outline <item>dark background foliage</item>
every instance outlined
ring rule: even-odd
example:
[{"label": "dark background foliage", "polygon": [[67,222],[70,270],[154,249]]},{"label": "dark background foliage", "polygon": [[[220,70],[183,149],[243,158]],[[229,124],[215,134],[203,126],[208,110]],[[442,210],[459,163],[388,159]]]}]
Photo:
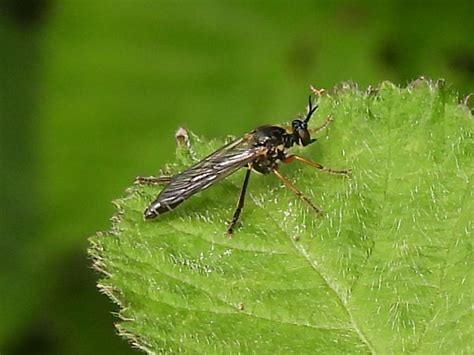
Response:
[{"label": "dark background foliage", "polygon": [[165,162],[173,159],[174,145],[173,134],[178,125],[184,125],[199,134],[211,137],[240,134],[260,124],[286,121],[304,108],[309,85],[330,88],[340,82],[352,80],[364,88],[387,79],[401,85],[422,75],[436,79],[443,78],[463,97],[474,90],[474,49],[471,1],[302,1],[104,1],[2,0],[0,4],[0,129],[1,188],[0,351],[4,354],[42,353],[55,354],[133,353],[132,349],[114,333],[112,311],[116,308],[95,289],[96,278],[86,254],[88,236],[107,227],[114,208],[109,201],[121,195],[135,175],[153,175]]}]

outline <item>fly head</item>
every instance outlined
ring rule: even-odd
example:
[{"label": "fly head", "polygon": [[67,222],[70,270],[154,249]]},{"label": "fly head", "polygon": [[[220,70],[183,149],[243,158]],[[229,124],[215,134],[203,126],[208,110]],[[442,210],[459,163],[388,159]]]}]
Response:
[{"label": "fly head", "polygon": [[318,107],[317,105],[313,107],[310,95],[309,100],[308,110],[305,119],[296,119],[292,121],[293,138],[296,144],[304,146],[308,145],[314,142],[316,140],[311,138],[310,133],[308,129],[308,122],[315,111]]}]

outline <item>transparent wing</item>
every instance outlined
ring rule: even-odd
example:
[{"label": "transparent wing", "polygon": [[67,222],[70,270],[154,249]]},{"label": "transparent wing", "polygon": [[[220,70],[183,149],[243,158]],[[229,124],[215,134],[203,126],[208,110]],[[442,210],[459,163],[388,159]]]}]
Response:
[{"label": "transparent wing", "polygon": [[263,153],[263,147],[252,147],[247,136],[232,142],[216,151],[181,173],[173,177],[170,182],[162,191],[151,205],[145,210],[145,217],[152,218],[160,214],[170,210],[194,194],[207,188],[254,160]]}]

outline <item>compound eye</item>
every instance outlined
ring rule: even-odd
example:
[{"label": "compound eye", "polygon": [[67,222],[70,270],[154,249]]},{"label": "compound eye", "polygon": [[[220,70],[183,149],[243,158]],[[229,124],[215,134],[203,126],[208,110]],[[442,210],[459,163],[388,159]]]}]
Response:
[{"label": "compound eye", "polygon": [[298,119],[292,121],[292,126],[293,130],[297,131],[303,128],[304,126],[304,125],[303,121],[302,121]]},{"label": "compound eye", "polygon": [[305,128],[301,128],[297,131],[302,145],[305,146],[311,143],[312,141],[309,133],[307,129]]}]

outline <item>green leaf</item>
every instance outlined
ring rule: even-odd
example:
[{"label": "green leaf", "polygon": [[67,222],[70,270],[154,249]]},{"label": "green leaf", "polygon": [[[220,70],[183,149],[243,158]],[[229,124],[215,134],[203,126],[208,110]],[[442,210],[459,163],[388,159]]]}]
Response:
[{"label": "green leaf", "polygon": [[[335,121],[320,135],[317,143],[300,150],[302,155],[330,167],[354,169],[351,179],[328,175],[297,163],[282,167],[281,171],[326,212],[320,219],[272,176],[252,175],[241,224],[231,240],[225,236],[226,225],[233,212],[244,175],[242,170],[154,221],[143,221],[142,212],[159,191],[158,187],[132,187],[124,198],[116,201],[118,213],[113,220],[112,230],[92,237],[90,251],[97,269],[105,274],[98,287],[120,306],[119,331],[137,346],[150,352],[183,351],[194,353],[413,353],[466,353],[472,350],[472,316],[470,312],[472,279],[472,228],[473,204],[472,115],[443,84],[419,80],[402,89],[385,82],[377,89],[364,92],[345,84],[321,100],[320,108],[311,124],[318,125],[331,113]],[[192,150],[200,158],[222,145],[223,141],[206,142],[192,136]],[[174,174],[193,161],[186,152],[181,152],[169,169]]]}]

